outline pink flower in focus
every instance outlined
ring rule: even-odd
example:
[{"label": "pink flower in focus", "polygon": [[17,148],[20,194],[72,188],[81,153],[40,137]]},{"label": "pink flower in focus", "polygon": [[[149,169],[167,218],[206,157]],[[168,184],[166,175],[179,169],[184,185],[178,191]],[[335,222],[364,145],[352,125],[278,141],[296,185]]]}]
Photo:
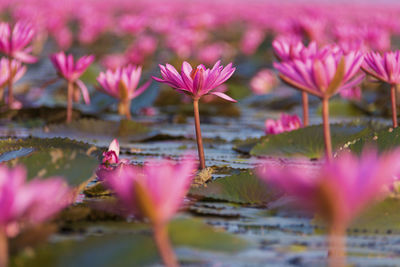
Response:
[{"label": "pink flower in focus", "polygon": [[400,50],[395,52],[387,52],[382,55],[378,53],[374,52],[370,52],[366,54],[364,59],[364,63],[361,68],[368,74],[383,82],[389,83],[390,85],[400,84]]},{"label": "pink flower in focus", "polygon": [[250,83],[250,87],[253,93],[257,95],[266,94],[270,92],[278,83],[278,80],[276,75],[272,70],[268,69],[262,69],[251,79]]},{"label": "pink flower in focus", "polygon": [[72,199],[72,194],[65,182],[60,178],[49,178],[45,180],[35,179],[26,183],[26,172],[25,168],[18,166],[12,169],[1,164],[0,169],[0,224],[1,228],[5,229],[7,236],[11,237],[18,234],[20,227],[31,224],[38,224],[48,219],[53,215],[71,203]]},{"label": "pink flower in focus", "polygon": [[258,169],[258,174],[261,179],[282,189],[287,194],[296,198],[301,206],[311,211],[315,211],[330,224],[338,224],[346,226],[372,202],[381,198],[387,195],[392,184],[395,176],[400,170],[400,150],[396,150],[392,152],[380,155],[374,150],[364,150],[359,158],[349,152],[343,153],[337,158],[330,162],[326,161],[320,169],[312,169],[309,167],[287,166],[283,167],[274,165],[268,163]]},{"label": "pink flower in focus", "polygon": [[[296,60],[279,63],[274,63],[274,67],[280,72],[281,79],[292,86],[298,89],[312,94],[321,98],[330,97],[336,93],[344,89],[355,86],[361,82],[365,75],[360,75],[355,77],[363,61],[363,55],[359,52],[351,52],[343,56],[335,51],[331,50],[325,54],[307,58],[302,60]],[[343,73],[338,73],[340,80],[333,83],[335,75],[337,75],[337,71],[340,64],[343,64]]]},{"label": "pink flower in focus", "polygon": [[166,160],[150,160],[146,162],[144,167],[139,167],[132,165],[121,164],[112,171],[102,169],[97,172],[98,177],[106,183],[106,185],[112,189],[121,203],[127,210],[129,214],[147,218],[154,224],[165,224],[179,209],[194,177],[196,166],[194,159],[190,158],[177,163]]},{"label": "pink flower in focus", "polygon": [[88,90],[86,86],[79,78],[86,70],[89,66],[94,60],[94,56],[92,55],[84,56],[79,59],[75,62],[74,61],[73,55],[69,54],[66,55],[64,52],[59,52],[59,53],[51,55],[50,58],[59,75],[69,82],[74,84],[74,86],[77,85],[81,90],[84,100],[86,104],[90,104],[90,99]]},{"label": "pink flower in focus", "polygon": [[295,130],[302,127],[303,126],[300,118],[296,115],[291,115],[283,113],[281,113],[280,119],[276,120],[271,119],[267,119],[265,122],[265,133],[268,134],[277,134],[290,131]]},{"label": "pink flower in focus", "polygon": [[30,24],[21,22],[17,22],[13,28],[10,24],[2,22],[0,25],[0,52],[5,54],[7,57],[18,60],[22,62],[29,63],[33,63],[37,60],[34,56],[30,55],[32,48],[27,46],[32,40],[34,36],[35,32]]},{"label": "pink flower in focus", "polygon": [[231,77],[235,70],[232,66],[232,62],[224,68],[218,60],[212,69],[206,69],[203,64],[198,66],[194,70],[189,63],[185,62],[182,65],[182,69],[180,74],[171,64],[160,65],[162,79],[155,77],[153,77],[156,81],[167,84],[181,93],[187,94],[188,95],[195,100],[199,100],[202,96],[210,94],[215,95],[231,102],[236,102],[236,100],[221,92],[210,92],[221,85]]}]

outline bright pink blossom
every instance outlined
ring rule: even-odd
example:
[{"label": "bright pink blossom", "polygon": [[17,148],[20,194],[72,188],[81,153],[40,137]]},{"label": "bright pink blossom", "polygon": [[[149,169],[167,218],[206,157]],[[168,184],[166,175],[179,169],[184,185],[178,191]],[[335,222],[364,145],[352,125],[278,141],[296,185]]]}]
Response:
[{"label": "bright pink blossom", "polygon": [[232,102],[236,102],[236,100],[221,92],[212,91],[230,78],[236,69],[232,67],[232,63],[229,64],[224,68],[218,60],[212,69],[206,69],[204,65],[199,65],[194,70],[189,63],[185,62],[182,65],[182,69],[180,74],[171,64],[160,65],[162,79],[155,77],[153,77],[156,81],[167,84],[179,92],[186,94],[196,100],[200,99],[204,95],[212,94]]},{"label": "bright pink blossom", "polygon": [[86,104],[90,104],[90,99],[88,90],[86,86],[79,78],[86,70],[89,66],[94,60],[94,56],[92,55],[84,56],[79,59],[75,62],[74,61],[73,55],[69,54],[65,54],[64,52],[59,52],[59,53],[51,55],[50,58],[59,75],[69,82],[73,83],[73,84],[78,86],[81,90],[84,100]]},{"label": "bright pink blossom", "polygon": [[[280,72],[280,76],[285,82],[298,89],[304,91],[322,98],[331,96],[343,89],[354,87],[360,83],[364,77],[363,75],[356,76],[363,61],[363,55],[359,52],[351,52],[345,55],[338,53],[332,49],[332,50],[322,55],[319,55],[315,57],[309,57],[302,60],[298,59],[290,61],[274,64],[275,68]],[[336,73],[340,64],[343,64],[343,73]],[[335,75],[340,75],[336,78],[340,80],[333,83]]]},{"label": "bright pink blossom", "polygon": [[150,160],[146,162],[144,167],[139,167],[132,165],[120,164],[113,170],[108,170],[102,169],[97,172],[98,177],[102,180],[115,192],[118,199],[128,212],[137,216],[148,218],[153,224],[165,224],[178,211],[194,177],[196,167],[194,159],[190,158],[177,163],[166,160]]},{"label": "bright pink blossom", "polygon": [[265,133],[268,134],[278,134],[284,132],[295,130],[302,127],[303,126],[300,118],[296,115],[291,115],[283,113],[281,113],[280,119],[276,120],[271,119],[267,119],[265,122]]},{"label": "bright pink blossom", "polygon": [[35,33],[31,24],[26,23],[22,22],[17,22],[13,27],[8,23],[1,22],[0,25],[0,52],[4,54],[8,57],[27,63],[32,63],[36,62],[36,58],[30,54],[32,49],[29,45],[33,38]]},{"label": "bright pink blossom", "polygon": [[382,81],[393,85],[396,84],[400,84],[400,51],[396,51],[394,52],[387,52],[382,56],[381,54],[374,52],[370,52],[366,54],[364,59],[365,63],[363,64],[362,69],[368,74]]},{"label": "bright pink blossom", "polygon": [[25,168],[18,166],[11,169],[1,164],[0,169],[0,228],[4,228],[9,237],[18,234],[21,227],[31,224],[35,224],[43,222],[72,202],[72,197],[71,192],[65,182],[60,178],[49,178],[45,180],[37,179],[27,182],[26,179],[27,174]]},{"label": "bright pink blossom", "polygon": [[372,202],[381,198],[387,195],[395,177],[400,172],[400,150],[396,150],[392,152],[380,155],[375,150],[364,150],[360,157],[348,152],[343,153],[337,158],[330,162],[326,161],[320,168],[313,168],[305,166],[279,166],[268,163],[258,169],[258,175],[264,181],[280,188],[288,195],[295,197],[298,204],[311,211],[315,211],[324,219],[329,223],[338,223],[346,226],[366,207]]}]

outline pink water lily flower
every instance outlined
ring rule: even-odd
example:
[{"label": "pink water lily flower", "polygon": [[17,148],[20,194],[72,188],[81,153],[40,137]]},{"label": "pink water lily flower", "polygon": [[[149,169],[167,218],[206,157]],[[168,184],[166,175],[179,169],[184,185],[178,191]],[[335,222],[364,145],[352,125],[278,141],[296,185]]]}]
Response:
[{"label": "pink water lily flower", "polygon": [[288,61],[296,59],[304,59],[318,54],[318,47],[315,41],[312,41],[308,46],[304,46],[304,45],[301,41],[297,39],[281,38],[276,38],[272,43],[273,50],[276,57],[279,61]]},{"label": "pink water lily flower", "polygon": [[114,139],[110,144],[108,150],[102,154],[103,157],[102,162],[100,166],[102,168],[111,169],[118,164],[122,163],[127,164],[128,160],[119,158],[120,151],[120,147],[119,143],[117,139]]},{"label": "pink water lily flower", "polygon": [[268,134],[277,134],[281,133],[298,129],[302,127],[302,123],[300,118],[295,114],[293,115],[282,113],[281,112],[280,118],[276,120],[271,119],[267,119],[265,122],[265,133]]},{"label": "pink water lily flower", "polygon": [[200,125],[199,106],[199,99],[205,95],[214,95],[216,96],[232,102],[238,102],[224,93],[216,90],[215,89],[219,87],[232,76],[235,70],[232,66],[232,63],[228,64],[225,68],[217,61],[212,69],[205,68],[204,65],[199,65],[195,70],[188,62],[183,62],[181,73],[179,73],[171,64],[159,65],[160,67],[162,78],[153,77],[156,81],[167,84],[179,92],[187,95],[193,99],[195,123],[196,137],[201,170],[205,168],[205,162],[204,149],[202,141]]},{"label": "pink water lily flower", "polygon": [[[380,155],[374,150],[368,149],[363,151],[360,157],[349,152],[345,152],[331,162],[326,162],[319,168],[313,168],[305,166],[279,166],[268,163],[257,169],[258,175],[262,180],[283,190],[286,194],[295,198],[297,204],[306,209],[315,212],[329,224],[331,247],[330,256],[339,260],[345,257],[344,240],[337,237],[343,236],[351,221],[373,202],[383,198],[389,193],[394,177],[400,172],[400,149],[395,151]],[[329,266],[346,266],[338,264]]]},{"label": "pink water lily flower", "polygon": [[138,88],[139,81],[142,73],[142,66],[127,65],[129,66],[116,68],[115,70],[108,70],[105,72],[101,72],[98,77],[97,80],[101,86],[100,90],[111,96],[120,100],[119,110],[120,114],[125,114],[128,119],[132,118],[131,117],[130,106],[131,100],[135,98],[144,92],[150,85],[151,81],[147,82]]},{"label": "pink water lily flower", "polygon": [[132,165],[120,164],[113,170],[100,169],[97,173],[98,177],[111,189],[114,191],[121,205],[126,209],[129,214],[147,218],[151,223],[153,228],[155,241],[166,266],[177,266],[175,256],[169,241],[166,227],[168,222],[181,206],[184,198],[188,191],[195,173],[196,167],[195,161],[190,157],[178,163],[167,160],[150,160],[145,163],[144,167],[139,167]]},{"label": "pink water lily flower", "polygon": [[182,65],[181,74],[170,64],[163,65],[159,65],[160,67],[162,78],[153,77],[156,81],[167,84],[179,92],[186,94],[196,100],[200,99],[203,95],[212,94],[232,102],[236,102],[236,100],[221,92],[212,92],[212,90],[216,88],[228,80],[233,74],[235,70],[231,63],[224,68],[219,61],[216,62],[212,69],[205,68],[205,65],[198,65],[194,70],[189,63],[185,61]]},{"label": "pink water lily flower", "polygon": [[[0,61],[0,99],[3,99],[4,95],[4,88],[5,88],[7,84],[13,84],[23,77],[27,69],[26,66],[23,66],[20,61],[15,60],[11,60],[11,64],[10,65],[10,60],[7,58],[1,58]],[[13,101],[10,106],[14,109],[19,109],[22,107],[22,103],[18,101],[14,100],[11,101]],[[6,103],[9,103],[10,98],[10,94],[4,98],[4,99]],[[11,76],[10,73],[10,66],[11,68]]]},{"label": "pink water lily flower", "polygon": [[63,78],[68,82],[68,94],[67,117],[67,124],[72,120],[72,103],[73,99],[76,94],[76,87],[79,87],[81,91],[84,100],[87,105],[90,104],[90,98],[88,90],[86,86],[79,78],[86,70],[89,66],[94,60],[94,55],[83,56],[75,62],[74,61],[73,55],[69,54],[66,55],[63,51],[50,56],[50,58],[59,75]]},{"label": "pink water lily flower", "polygon": [[278,79],[277,76],[272,70],[268,69],[262,69],[251,79],[250,83],[250,87],[253,93],[257,95],[266,94],[270,92],[278,83]]},{"label": "pink water lily flower", "polygon": [[18,166],[10,169],[4,165],[0,165],[0,248],[0,266],[7,266],[7,238],[13,237],[19,233],[22,228],[41,223],[49,218],[71,203],[73,199],[71,192],[66,183],[60,178],[49,178],[42,180],[38,178],[28,182],[26,181],[27,173],[24,167]]},{"label": "pink water lily flower", "polygon": [[362,68],[366,73],[370,75],[383,82],[387,83],[391,85],[391,95],[392,113],[392,117],[393,127],[398,127],[397,118],[397,109],[396,88],[400,83],[400,51],[396,51],[394,52],[387,52],[382,56],[380,53],[370,52],[365,55],[365,62]]},{"label": "pink water lily flower", "polygon": [[14,59],[27,63],[33,63],[37,61],[36,57],[30,55],[32,49],[29,45],[33,38],[35,34],[35,32],[31,24],[19,21],[12,27],[9,23],[1,22],[0,25],[0,52],[4,54],[8,57]]},{"label": "pink water lily flower", "polygon": [[[363,75],[356,76],[363,62],[363,55],[359,52],[353,51],[342,56],[333,51],[329,53],[314,57],[310,57],[302,60],[296,59],[290,62],[274,63],[274,67],[280,72],[280,76],[285,82],[298,89],[322,98],[328,98],[341,90],[341,89],[355,86],[361,82],[364,77]],[[343,71],[341,70],[339,74],[337,70],[341,63],[343,66]],[[335,74],[340,75],[335,81]]]}]

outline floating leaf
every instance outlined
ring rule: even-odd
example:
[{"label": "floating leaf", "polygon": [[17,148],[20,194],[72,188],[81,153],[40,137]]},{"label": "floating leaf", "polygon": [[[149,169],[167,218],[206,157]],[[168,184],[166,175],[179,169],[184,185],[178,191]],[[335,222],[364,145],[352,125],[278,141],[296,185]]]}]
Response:
[{"label": "floating leaf", "polygon": [[112,139],[117,138],[123,141],[141,141],[155,136],[157,133],[152,131],[146,126],[143,124],[129,120],[113,121],[108,121],[92,119],[83,119],[74,121],[69,124],[59,124],[49,125],[44,133],[40,130],[35,133],[40,136],[51,137],[66,137],[78,140],[83,140],[89,142],[97,142],[98,140],[102,140],[106,143],[110,142]]},{"label": "floating leaf", "polygon": [[246,171],[236,175],[217,179],[209,183],[202,187],[196,188],[191,188],[190,195],[197,197],[202,197],[207,199],[211,199],[246,204],[262,204],[278,198],[279,193],[271,189],[261,181],[250,171]]},{"label": "floating leaf", "polygon": [[257,144],[261,142],[268,137],[264,136],[260,138],[251,138],[244,140],[240,140],[236,142],[235,143],[233,147],[234,150],[240,153],[246,154],[250,154],[250,152]]},{"label": "floating leaf", "polygon": [[[257,144],[250,152],[251,155],[256,156],[273,156],[277,157],[282,156],[306,156],[310,158],[318,158],[322,156],[324,152],[324,138],[322,125],[315,125],[288,132],[269,136]],[[330,124],[332,145],[334,149],[336,149],[345,144],[366,136],[372,136],[375,130],[382,129],[382,125],[369,123],[371,124]]]},{"label": "floating leaf", "polygon": [[[56,267],[71,266],[95,266],[99,267],[114,266],[143,266],[151,264],[161,263],[156,247],[150,234],[150,229],[141,227],[137,228],[134,223],[130,223],[132,230],[129,232],[128,223],[122,222],[114,231],[120,231],[100,236],[91,236],[84,239],[86,240],[70,240],[62,242],[45,245],[37,248],[34,253],[25,254],[21,253],[11,259],[12,266],[52,266]],[[181,247],[187,247],[224,252],[235,252],[243,249],[247,246],[246,242],[227,233],[217,231],[211,227],[198,220],[179,219],[172,222],[169,226],[169,232],[174,248]],[[198,259],[206,263],[206,259]]]},{"label": "floating leaf", "polygon": [[[344,100],[338,99],[334,99],[329,101],[329,115],[332,117],[341,117],[352,116],[354,117],[364,115],[365,113],[361,110],[352,102]],[[317,112],[318,114],[322,114],[322,104],[318,106]]]},{"label": "floating leaf", "polygon": [[393,149],[400,146],[400,128],[396,128],[394,129],[390,128],[388,129],[384,129],[379,131],[373,136],[369,136],[365,137],[350,145],[348,148],[357,153],[361,153],[361,152],[365,146],[369,146],[376,147],[379,151],[383,151]]}]

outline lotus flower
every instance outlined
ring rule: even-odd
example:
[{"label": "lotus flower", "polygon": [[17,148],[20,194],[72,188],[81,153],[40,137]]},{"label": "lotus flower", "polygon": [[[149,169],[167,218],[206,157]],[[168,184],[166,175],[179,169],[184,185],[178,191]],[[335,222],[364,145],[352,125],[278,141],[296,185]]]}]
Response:
[{"label": "lotus flower", "polygon": [[167,266],[177,266],[175,256],[167,238],[166,226],[168,222],[180,207],[194,177],[196,167],[193,159],[190,158],[179,163],[174,163],[168,160],[150,160],[146,162],[144,167],[137,167],[132,165],[120,164],[113,170],[100,169],[97,173],[98,177],[105,182],[108,187],[114,191],[121,205],[126,209],[128,214],[132,214],[149,219],[154,229],[154,236],[162,257]]},{"label": "lotus flower", "polygon": [[22,22],[17,22],[13,27],[8,23],[0,22],[0,52],[4,54],[8,57],[23,62],[28,63],[32,63],[36,62],[36,58],[30,54],[32,48],[27,46],[32,40],[34,36],[35,32],[31,24],[26,23]]},{"label": "lotus flower", "polygon": [[400,81],[400,50],[395,52],[386,52],[383,56],[378,53],[372,52],[365,54],[365,62],[362,68],[366,73],[370,75],[383,82],[387,83],[391,85],[391,95],[392,113],[392,117],[393,127],[398,127],[397,118],[396,88]]},{"label": "lotus flower", "polygon": [[[13,70],[15,66],[12,66],[13,59],[22,62],[28,63],[32,63],[36,62],[36,58],[30,54],[32,47],[27,47],[32,40],[34,36],[34,31],[31,25],[27,23],[17,22],[13,28],[10,24],[2,22],[0,25],[0,52],[7,56],[9,60],[8,71],[13,77],[14,73]],[[10,78],[12,79],[8,79],[8,106],[10,110],[15,106],[14,102],[13,91],[13,84],[14,78]]]},{"label": "lotus flower", "polygon": [[[283,190],[286,194],[294,197],[297,204],[308,210],[317,212],[317,214],[327,222],[330,229],[331,241],[331,246],[337,246],[329,252],[335,262],[345,257],[344,242],[340,243],[344,239],[338,241],[335,235],[344,236],[346,228],[354,218],[373,202],[381,199],[388,194],[394,178],[400,171],[400,163],[398,159],[400,156],[400,150],[396,150],[379,156],[375,150],[368,149],[363,151],[360,157],[347,152],[343,153],[336,159],[331,162],[326,162],[319,168],[314,168],[303,166],[282,167],[268,163],[258,169],[258,175],[263,181],[276,186]],[[346,266],[338,264],[330,266]]]},{"label": "lotus flower", "polygon": [[[3,90],[10,78],[10,70],[9,59],[5,58],[1,58],[0,61],[0,86],[1,90],[0,99],[4,98],[3,97]],[[26,67],[21,64],[22,63],[16,60],[12,60],[11,65],[11,82],[14,83],[21,79],[23,75],[24,75],[26,71]],[[14,101],[14,105],[18,102]]]},{"label": "lotus flower", "polygon": [[272,70],[268,69],[264,69],[260,71],[251,79],[250,83],[250,87],[253,93],[257,95],[265,94],[270,92],[272,88],[276,86],[278,84],[278,80],[275,73]]},{"label": "lotus flower", "polygon": [[330,160],[332,156],[332,149],[329,124],[329,109],[328,102],[329,98],[339,91],[354,87],[359,84],[364,77],[363,75],[356,76],[363,61],[362,53],[353,51],[345,55],[342,55],[333,49],[322,54],[301,60],[296,60],[274,64],[275,68],[280,72],[280,76],[283,81],[297,89],[314,95],[322,99],[322,113],[324,129],[325,148],[327,159]]},{"label": "lotus flower", "polygon": [[120,100],[120,104],[119,109],[120,114],[125,114],[128,119],[132,118],[131,117],[130,106],[131,100],[135,98],[145,91],[148,87],[150,85],[150,81],[146,82],[146,83],[137,89],[142,71],[142,67],[140,65],[139,67],[131,65],[126,66],[128,67],[118,68],[113,71],[109,70],[100,73],[97,79],[99,83],[102,87],[100,90],[111,96]]},{"label": "lotus flower", "polygon": [[296,115],[291,115],[283,113],[282,113],[279,120],[267,119],[265,122],[265,133],[268,134],[277,134],[289,131],[295,130],[302,127],[301,119]]},{"label": "lotus flower", "polygon": [[81,90],[83,98],[86,104],[90,104],[90,99],[88,90],[85,85],[79,78],[86,70],[89,66],[94,60],[94,55],[84,56],[75,62],[73,56],[70,54],[67,55],[63,52],[59,52],[59,53],[51,55],[50,58],[59,75],[63,78],[68,82],[68,94],[67,117],[67,123],[71,122],[72,118],[72,103],[74,95],[76,91],[76,86],[78,86]]},{"label": "lotus flower", "polygon": [[308,47],[304,46],[302,42],[297,39],[280,38],[273,40],[272,44],[273,50],[276,57],[279,61],[290,61],[296,59],[305,59],[314,56],[318,54],[318,49],[317,45],[315,41],[311,42]]},{"label": "lotus flower", "polygon": [[3,248],[7,248],[7,238],[15,236],[20,232],[21,228],[40,223],[48,219],[72,202],[72,197],[71,193],[63,179],[59,178],[49,178],[45,180],[35,179],[26,183],[26,178],[27,174],[25,168],[18,166],[11,169],[1,164],[0,169],[0,237],[1,246],[0,255],[0,266],[6,266],[7,260],[7,249],[3,250]]},{"label": "lotus flower", "polygon": [[117,139],[114,139],[110,144],[108,150],[108,151],[102,153],[103,157],[102,162],[100,166],[101,168],[110,169],[108,170],[113,169],[113,166],[115,166],[121,163],[127,164],[129,162],[125,159],[120,159],[119,157],[120,151],[120,147],[119,143]]},{"label": "lotus flower", "polygon": [[179,92],[190,96],[193,100],[195,121],[196,137],[201,170],[205,168],[205,160],[201,134],[198,102],[201,97],[205,95],[214,95],[235,103],[236,101],[224,93],[216,90],[215,89],[220,86],[232,76],[235,70],[232,66],[232,63],[228,64],[225,68],[220,65],[220,61],[217,61],[212,69],[206,69],[204,65],[200,65],[194,70],[189,63],[185,62],[182,65],[182,69],[180,74],[171,64],[160,65],[162,79],[155,77],[153,77],[156,81],[167,84]]},{"label": "lotus flower", "polygon": [[218,60],[212,69],[206,69],[204,65],[199,65],[194,70],[189,63],[185,62],[182,65],[182,69],[180,74],[171,64],[160,65],[162,79],[155,77],[153,77],[156,81],[167,84],[181,93],[187,94],[195,100],[199,100],[204,95],[212,94],[232,102],[236,102],[236,100],[221,92],[212,92],[212,90],[216,88],[228,80],[233,74],[236,69],[232,67],[232,63],[229,64],[224,68]]}]

